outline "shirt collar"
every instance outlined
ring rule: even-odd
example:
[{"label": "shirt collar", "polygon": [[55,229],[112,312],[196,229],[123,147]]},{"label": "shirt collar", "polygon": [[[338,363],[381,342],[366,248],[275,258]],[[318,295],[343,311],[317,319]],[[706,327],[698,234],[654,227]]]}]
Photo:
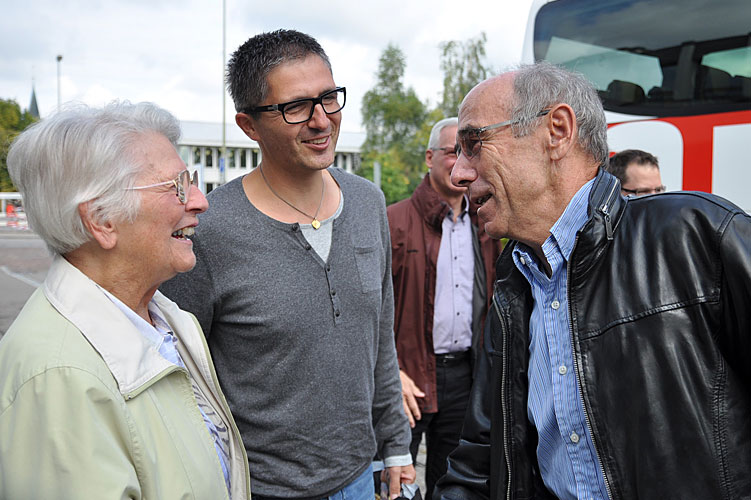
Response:
[{"label": "shirt collar", "polygon": [[567,261],[573,250],[577,232],[585,224],[588,219],[588,215],[587,211],[589,196],[595,180],[591,179],[580,188],[569,203],[563,213],[550,230],[552,239],[554,238]]},{"label": "shirt collar", "polygon": [[107,290],[97,285],[103,292],[123,313],[133,324],[149,343],[153,345],[158,351],[165,339],[165,334],[170,331],[169,326],[162,316],[157,305],[153,299],[149,302],[148,309],[151,317],[155,325],[149,323]]},{"label": "shirt collar", "polygon": [[[550,235],[542,245],[542,251],[550,263],[552,261],[557,261],[559,265],[563,265],[561,260],[552,258],[552,254],[559,253],[567,262],[573,250],[577,232],[588,221],[588,199],[594,183],[594,178],[583,185],[572,198],[562,214],[550,230]],[[537,262],[537,258],[528,246],[518,243],[512,254],[515,265],[529,278],[525,269],[527,265]]]},{"label": "shirt collar", "polygon": [[[468,209],[470,205],[468,196],[466,194],[462,196],[462,201],[460,211],[458,215],[457,220],[461,219],[468,214]],[[450,218],[453,222],[453,210],[449,205],[448,211],[445,218]]]}]

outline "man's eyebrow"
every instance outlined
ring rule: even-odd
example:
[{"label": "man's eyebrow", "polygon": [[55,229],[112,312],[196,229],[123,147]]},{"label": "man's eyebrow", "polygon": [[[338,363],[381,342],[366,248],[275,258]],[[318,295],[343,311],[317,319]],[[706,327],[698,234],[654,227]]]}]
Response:
[{"label": "man's eyebrow", "polygon": [[335,85],[332,87],[322,91],[317,95],[312,97],[308,96],[304,96],[293,98],[287,101],[284,101],[285,103],[298,101],[300,100],[313,99],[317,98],[321,96],[338,88],[340,88],[339,87]]},{"label": "man's eyebrow", "polygon": [[481,127],[476,127],[466,126],[459,129],[458,129],[457,133],[468,132],[470,132],[478,130]]}]

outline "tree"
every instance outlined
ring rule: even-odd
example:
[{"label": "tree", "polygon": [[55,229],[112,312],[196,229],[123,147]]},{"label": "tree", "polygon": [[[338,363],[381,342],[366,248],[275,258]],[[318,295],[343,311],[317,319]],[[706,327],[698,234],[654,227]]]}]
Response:
[{"label": "tree", "polygon": [[10,100],[0,99],[0,191],[4,192],[11,191],[16,191],[8,173],[6,160],[9,147],[16,135],[36,120],[28,111],[22,111],[16,100]]},{"label": "tree", "polygon": [[420,181],[424,171],[424,142],[420,142],[420,131],[424,124],[427,115],[426,108],[412,87],[405,88],[403,81],[406,64],[403,52],[395,45],[389,44],[380,58],[376,85],[364,95],[361,110],[366,131],[366,138],[362,152],[362,166],[358,173],[372,179],[374,162],[381,164],[381,186],[389,204],[409,196]]},{"label": "tree", "polygon": [[456,41],[441,42],[440,46],[442,53],[440,66],[444,74],[444,86],[442,100],[440,107],[445,116],[457,116],[460,103],[466,94],[477,84],[487,78],[492,70],[483,63],[486,55],[485,46],[487,38],[483,31],[477,38],[468,40],[464,42]]}]

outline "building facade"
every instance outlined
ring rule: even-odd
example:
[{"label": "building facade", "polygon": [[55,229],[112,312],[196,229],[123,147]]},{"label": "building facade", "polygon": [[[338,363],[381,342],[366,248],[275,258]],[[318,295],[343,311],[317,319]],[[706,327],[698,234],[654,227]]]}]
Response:
[{"label": "building facade", "polygon": [[[233,123],[226,123],[224,142],[225,160],[222,155],[222,123],[182,121],[182,136],[178,145],[179,154],[190,171],[198,170],[200,186],[204,193],[208,193],[217,186],[248,173],[258,166],[261,161],[261,153],[257,143],[249,138]],[[337,145],[334,165],[351,173],[359,167],[361,147],[365,139],[365,134],[340,131]]]}]

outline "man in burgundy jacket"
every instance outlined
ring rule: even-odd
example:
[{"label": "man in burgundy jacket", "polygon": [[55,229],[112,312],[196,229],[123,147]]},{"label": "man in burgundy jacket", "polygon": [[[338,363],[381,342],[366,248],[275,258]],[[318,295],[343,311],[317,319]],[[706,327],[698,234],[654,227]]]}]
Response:
[{"label": "man in burgundy jacket", "polygon": [[449,177],[457,158],[456,146],[457,118],[447,118],[434,124],[425,156],[429,172],[410,198],[387,207],[392,246],[392,266],[395,306],[395,334],[405,411],[412,427],[411,453],[414,461],[424,432],[426,436],[427,448],[426,479],[427,489],[425,498],[431,498],[434,484],[446,471],[446,457],[457,446],[470,391],[472,358],[482,339],[482,326],[491,296],[495,262],[501,246],[476,225],[476,208],[469,203],[465,188],[454,186]]}]

